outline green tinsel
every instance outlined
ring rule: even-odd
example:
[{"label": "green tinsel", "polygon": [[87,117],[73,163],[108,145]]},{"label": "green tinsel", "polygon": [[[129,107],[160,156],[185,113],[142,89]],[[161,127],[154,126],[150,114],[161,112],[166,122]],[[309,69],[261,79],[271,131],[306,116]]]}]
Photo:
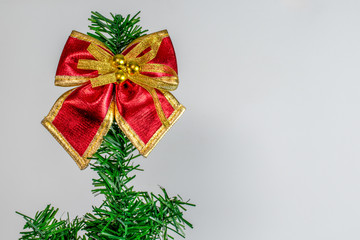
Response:
[{"label": "green tinsel", "polygon": [[[91,191],[96,195],[104,195],[104,201],[99,207],[93,206],[92,212],[82,217],[77,217],[71,221],[68,214],[66,220],[56,219],[57,209],[49,205],[43,210],[37,212],[34,218],[19,213],[25,220],[24,230],[20,239],[25,240],[35,239],[48,240],[74,240],[97,239],[101,240],[114,239],[133,240],[174,239],[170,234],[172,232],[184,237],[184,230],[186,226],[193,228],[192,224],[183,218],[183,211],[186,211],[186,206],[196,206],[184,200],[179,196],[169,197],[165,189],[161,188],[163,194],[157,194],[134,190],[134,186],[129,184],[135,177],[132,171],[141,171],[140,166],[134,164],[132,160],[140,155],[134,155],[135,148],[114,122],[100,147],[91,160],[91,168],[98,174],[98,178],[93,180],[94,189]],[[143,35],[147,31],[136,25],[140,20],[137,13],[133,18],[129,15],[125,18],[120,15],[111,14],[112,19],[107,18],[97,12],[92,12],[90,29],[95,33],[87,33],[105,43],[114,54],[119,53],[133,40]]]}]

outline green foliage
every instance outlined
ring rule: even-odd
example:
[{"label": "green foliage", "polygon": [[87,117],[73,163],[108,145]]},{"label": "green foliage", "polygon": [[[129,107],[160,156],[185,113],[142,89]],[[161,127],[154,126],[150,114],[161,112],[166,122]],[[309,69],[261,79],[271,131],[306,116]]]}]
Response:
[{"label": "green foliage", "polygon": [[26,220],[26,224],[24,225],[24,229],[31,229],[28,231],[19,232],[23,236],[19,239],[22,240],[39,239],[44,240],[80,240],[86,238],[78,236],[79,231],[83,228],[84,224],[83,220],[77,217],[71,222],[68,214],[67,219],[63,220],[57,220],[55,217],[59,209],[56,209],[50,205],[47,205],[45,209],[37,212],[34,218],[31,218],[18,212],[15,212],[22,216]]},{"label": "green foliage", "polygon": [[[130,182],[135,178],[134,171],[142,171],[139,165],[134,165],[133,159],[139,156],[134,154],[135,148],[114,122],[100,147],[94,155],[90,165],[93,170],[98,174],[98,178],[93,180],[93,193],[104,197],[103,203],[98,207],[93,206],[92,212],[81,218],[77,217],[71,221],[68,214],[66,220],[56,219],[57,209],[48,204],[44,210],[37,212],[34,219],[18,212],[25,220],[24,230],[21,234],[21,240],[39,239],[44,240],[84,240],[88,239],[105,240],[121,239],[132,240],[174,239],[169,233],[174,233],[184,237],[184,230],[186,226],[193,228],[190,223],[182,217],[187,206],[196,206],[182,200],[181,196],[170,197],[164,188],[161,188],[162,194],[157,194],[140,191],[136,191]],[[96,33],[87,33],[91,36],[105,43],[114,54],[120,53],[130,42],[143,35],[147,31],[136,25],[139,21],[138,13],[130,19],[129,15],[125,18],[120,15],[111,14],[112,19],[107,18],[97,12],[92,12],[90,29]],[[84,233],[81,237],[80,232]]]},{"label": "green foliage", "polygon": [[109,49],[115,54],[121,53],[124,48],[130,43],[134,40],[143,35],[148,30],[142,30],[142,27],[136,24],[140,21],[139,12],[132,17],[128,14],[126,18],[119,14],[111,14],[112,19],[106,17],[97,12],[93,11],[91,17],[88,19],[91,21],[91,25],[88,27],[95,32],[87,34],[97,39],[106,44]]},{"label": "green foliage", "polygon": [[141,170],[138,165],[134,165],[131,160],[138,156],[133,156],[134,147],[118,128],[115,123],[105,138],[101,147],[94,156],[95,162],[91,167],[99,174],[99,179],[93,179],[93,185],[95,186],[94,193],[103,195],[105,199],[103,203],[100,207],[93,207],[93,213],[89,213],[85,215],[85,227],[86,235],[93,239],[124,239],[128,240],[143,239],[167,239],[172,238],[168,233],[172,231],[184,237],[184,230],[186,225],[192,227],[190,223],[183,218],[182,210],[186,210],[184,206],[193,206],[195,205],[183,201],[180,196],[170,198],[164,188],[161,188],[162,194],[156,195],[152,193],[135,191],[133,186],[129,185],[130,181],[136,176],[130,174],[135,170]]},{"label": "green foliage", "polygon": [[[140,191],[135,191],[133,186],[130,183],[137,175],[130,175],[135,171],[141,171],[140,166],[134,164],[132,160],[139,155],[134,156],[135,147],[131,143],[121,131],[115,122],[104,139],[102,145],[94,155],[91,165],[92,169],[97,172],[99,178],[93,180],[94,189],[91,191],[96,195],[101,195],[105,198],[101,206],[97,207],[93,206],[92,213],[88,213],[82,218],[77,217],[70,222],[69,216],[64,220],[57,220],[56,217],[58,210],[48,205],[44,210],[37,212],[33,219],[23,214],[19,213],[26,221],[24,228],[30,230],[21,232],[22,235],[21,240],[39,239],[44,240],[84,240],[88,239],[105,240],[117,239],[136,240],[173,239],[170,233],[172,232],[184,237],[184,230],[186,226],[193,228],[191,224],[183,218],[183,211],[186,211],[186,207],[196,205],[183,201],[180,196],[170,197],[164,188],[161,188],[162,194],[157,194]],[[79,236],[79,231],[85,231],[85,236]]]}]

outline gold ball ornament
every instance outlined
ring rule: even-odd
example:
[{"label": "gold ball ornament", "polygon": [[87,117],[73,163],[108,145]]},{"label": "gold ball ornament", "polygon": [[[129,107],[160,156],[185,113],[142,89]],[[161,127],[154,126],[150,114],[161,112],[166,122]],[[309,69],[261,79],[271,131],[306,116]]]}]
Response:
[{"label": "gold ball ornament", "polygon": [[113,66],[117,68],[121,68],[121,67],[126,65],[126,61],[124,55],[120,54],[116,54],[113,58],[112,63]]},{"label": "gold ball ornament", "polygon": [[132,75],[140,71],[140,66],[135,62],[131,62],[127,63],[127,69],[128,73]]},{"label": "gold ball ornament", "polygon": [[123,70],[119,70],[115,72],[115,76],[117,83],[120,83],[126,80],[127,79],[127,75],[126,72],[123,71]]}]

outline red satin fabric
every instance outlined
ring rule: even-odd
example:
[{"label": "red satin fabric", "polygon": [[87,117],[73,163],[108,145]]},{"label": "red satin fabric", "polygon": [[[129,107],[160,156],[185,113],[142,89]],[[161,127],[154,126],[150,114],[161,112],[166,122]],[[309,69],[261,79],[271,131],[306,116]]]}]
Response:
[{"label": "red satin fabric", "polygon": [[[116,87],[116,103],[120,114],[137,134],[142,141],[146,144],[154,134],[161,126],[162,124],[157,114],[152,97],[151,96],[148,91],[138,85],[133,83],[130,81],[126,81]],[[174,110],[173,108],[161,92],[157,91],[158,96],[164,112],[167,118],[171,115]]]},{"label": "red satin fabric", "polygon": [[93,88],[90,83],[89,83],[75,89],[64,101],[60,110],[52,123],[78,153],[82,156],[88,147],[97,132],[107,113],[113,96],[113,84],[106,85],[101,87]]},{"label": "red satin fabric", "polygon": [[155,58],[148,63],[154,63],[163,64],[168,66],[175,70],[176,73],[178,73],[177,64],[175,53],[170,37],[167,37],[163,39],[158,51],[158,52]]},{"label": "red satin fabric", "polygon": [[94,77],[98,76],[97,70],[86,70],[78,69],[77,66],[79,59],[85,59],[96,60],[87,50],[87,49],[91,43],[86,41],[80,40],[76,38],[70,36],[67,41],[64,48],[61,56],[59,62],[56,74],[58,77],[59,75],[66,76],[73,76]]},{"label": "red satin fabric", "polygon": [[[115,101],[120,114],[142,141],[146,144],[154,134],[162,125],[155,108],[153,100],[148,91],[138,85],[128,80],[120,84],[110,84],[100,87],[92,88],[90,82],[83,85],[77,88],[66,98],[52,123],[78,153],[82,156],[91,142],[105,118],[114,94],[115,94]],[[98,75],[97,71],[76,69],[79,59],[95,59],[87,50],[90,42],[78,39],[70,36],[61,55],[56,75],[74,76],[97,77]],[[175,54],[170,38],[166,36],[161,43],[157,56],[150,62],[168,65],[177,72],[177,66]],[[160,91],[157,91],[159,99],[166,117],[168,117],[175,111],[171,105]],[[144,73],[142,74],[154,77],[165,76],[167,74],[159,73]],[[129,50],[123,53],[125,57]],[[144,55],[145,51],[137,57]]]}]

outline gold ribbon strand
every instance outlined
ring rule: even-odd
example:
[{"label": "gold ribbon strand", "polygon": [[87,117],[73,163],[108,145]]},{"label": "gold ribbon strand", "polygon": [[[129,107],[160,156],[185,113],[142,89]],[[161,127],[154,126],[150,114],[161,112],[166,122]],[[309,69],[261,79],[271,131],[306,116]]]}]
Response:
[{"label": "gold ribbon strand", "polygon": [[[96,60],[80,59],[77,66],[78,69],[91,70],[97,70],[99,75],[98,77],[92,78],[90,80],[93,88],[96,87],[113,83],[120,83],[127,79],[142,87],[148,91],[152,97],[157,114],[162,124],[167,128],[170,126],[169,122],[165,115],[155,89],[162,91],[172,91],[176,89],[179,83],[177,73],[169,66],[161,64],[155,64],[147,63],[156,57],[161,43],[164,38],[168,36],[167,30],[164,30],[138,38],[131,43],[129,45],[124,51],[134,44],[138,44],[126,54],[124,58],[122,54],[113,56],[107,48],[91,43],[87,49],[89,52]],[[151,77],[141,74],[141,70],[143,72],[165,73],[171,76],[155,77]],[[150,47],[150,51],[139,57],[138,56]]]}]

